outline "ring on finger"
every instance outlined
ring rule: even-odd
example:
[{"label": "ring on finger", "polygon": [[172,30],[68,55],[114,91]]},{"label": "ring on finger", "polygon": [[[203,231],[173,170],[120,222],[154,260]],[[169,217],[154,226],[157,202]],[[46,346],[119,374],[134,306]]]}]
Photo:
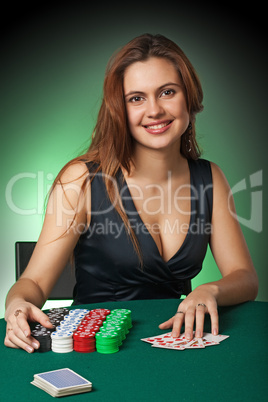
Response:
[{"label": "ring on finger", "polygon": [[22,310],[18,309],[14,312],[14,316],[17,317],[21,312],[22,314]]},{"label": "ring on finger", "polygon": [[206,304],[202,303],[198,303],[200,304],[197,304],[197,308],[198,306],[202,306],[206,308],[207,308]]},{"label": "ring on finger", "polygon": [[182,311],[177,311],[176,314],[184,314],[184,312]]},{"label": "ring on finger", "polygon": [[14,329],[10,328],[7,328],[7,331],[12,331]]}]

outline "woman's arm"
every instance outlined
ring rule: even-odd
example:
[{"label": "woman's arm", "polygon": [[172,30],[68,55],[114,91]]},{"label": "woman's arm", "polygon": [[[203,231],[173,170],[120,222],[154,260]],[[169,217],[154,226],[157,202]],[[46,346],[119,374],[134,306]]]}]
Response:
[{"label": "woman's arm", "polygon": [[232,305],[255,299],[258,291],[258,279],[246,243],[236,216],[234,202],[228,183],[220,168],[216,164],[211,164],[213,179],[213,201],[212,230],[210,246],[217,265],[222,275],[220,280],[209,283],[199,286],[182,301],[179,307],[180,312],[166,322],[160,325],[161,329],[173,327],[172,335],[177,337],[184,322],[185,326],[185,333],[188,338],[192,340],[193,334],[194,321],[196,325],[196,336],[203,336],[204,317],[205,313],[209,313],[211,318],[211,323],[212,333],[217,334],[219,329],[217,305]]},{"label": "woman's arm", "polygon": [[[88,172],[86,167],[82,162],[68,167],[61,177],[62,184],[57,184],[50,196],[41,233],[32,256],[26,269],[18,281],[13,285],[8,294],[6,300],[6,309],[5,318],[7,322],[7,331],[5,341],[5,345],[11,347],[20,347],[28,351],[32,351],[33,339],[30,335],[30,329],[27,320],[40,322],[44,326],[49,326],[48,318],[40,309],[45,302],[64,268],[77,242],[83,228],[89,223],[90,199],[89,183],[85,194],[81,193],[81,186],[85,179]],[[14,314],[16,310],[22,310],[16,317]]]},{"label": "woman's arm", "polygon": [[223,278],[210,284],[216,289],[216,299],[218,305],[232,305],[255,299],[258,292],[258,278],[246,243],[236,215],[234,202],[228,182],[220,169],[217,165],[212,164],[212,169],[214,188],[213,194],[214,200],[213,204],[212,231],[210,246],[215,260]]}]

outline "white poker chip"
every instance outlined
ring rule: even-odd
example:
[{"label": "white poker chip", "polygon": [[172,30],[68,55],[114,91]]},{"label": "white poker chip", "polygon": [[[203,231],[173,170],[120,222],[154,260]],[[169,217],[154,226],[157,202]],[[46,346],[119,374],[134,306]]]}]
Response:
[{"label": "white poker chip", "polygon": [[63,349],[55,347],[52,346],[51,350],[56,353],[69,353],[73,351],[73,348]]},{"label": "white poker chip", "polygon": [[71,339],[65,339],[61,340],[63,339],[57,340],[58,339],[53,339],[52,341],[52,345],[66,346],[67,345],[73,345],[73,340]]},{"label": "white poker chip", "polygon": [[51,338],[52,340],[55,339],[67,339],[72,338],[73,334],[74,333],[70,331],[66,332],[60,331],[56,331],[51,334]]},{"label": "white poker chip", "polygon": [[61,345],[55,344],[57,345],[52,344],[52,347],[56,349],[66,350],[67,349],[71,349],[73,348],[73,344],[65,345]]},{"label": "white poker chip", "polygon": [[71,325],[67,326],[64,326],[60,328],[59,328],[58,332],[62,332],[62,330],[67,330],[69,332],[73,332],[77,330],[78,326],[74,325],[71,326]]},{"label": "white poker chip", "polygon": [[69,315],[75,315],[84,314],[84,315],[88,313],[90,311],[86,309],[73,309],[75,310],[70,310]]}]

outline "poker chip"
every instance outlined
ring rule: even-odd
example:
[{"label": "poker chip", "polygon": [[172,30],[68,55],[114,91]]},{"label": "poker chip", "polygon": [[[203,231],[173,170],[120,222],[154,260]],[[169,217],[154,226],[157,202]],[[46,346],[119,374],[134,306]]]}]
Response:
[{"label": "poker chip", "polygon": [[76,352],[89,353],[96,351],[96,342],[95,338],[96,332],[92,331],[92,332],[81,330],[77,330],[73,335],[73,344],[74,349]]},{"label": "poker chip", "polygon": [[111,324],[109,325],[115,326],[119,326],[121,328],[122,334],[122,340],[125,340],[128,332],[126,321],[127,320],[124,320],[120,317],[113,316],[108,320],[107,321],[106,325]]},{"label": "poker chip", "polygon": [[82,353],[90,353],[96,351],[100,353],[107,354],[118,352],[129,331],[132,326],[131,311],[126,309],[119,309],[111,310],[102,308],[90,310],[86,309],[79,309],[55,308],[49,310],[47,314],[51,323],[55,326],[52,330],[44,327],[39,323],[31,323],[31,332],[33,337],[39,341],[40,345],[38,352],[46,352],[51,350],[56,353],[68,353],[74,351]]},{"label": "poker chip", "polygon": [[90,353],[96,351],[96,341],[95,336],[96,334],[102,326],[107,314],[108,314],[109,310],[105,311],[98,311],[94,310],[89,312],[85,315],[77,329],[73,335],[73,347],[76,352],[85,353]]},{"label": "poker chip", "polygon": [[39,328],[41,329],[33,329],[32,332],[32,336],[40,343],[40,347],[37,350],[37,352],[42,353],[51,350],[51,331],[48,329],[44,327]]},{"label": "poker chip", "polygon": [[77,309],[75,310],[70,310],[69,314],[64,317],[60,324],[56,329],[56,331],[52,333],[51,337],[52,341],[51,348],[52,351],[58,353],[68,353],[74,350],[73,333],[76,331],[84,317],[90,310],[84,309]]},{"label": "poker chip", "polygon": [[106,322],[108,323],[104,323],[103,327],[101,328],[100,329],[101,332],[110,331],[115,331],[118,335],[118,344],[120,347],[123,343],[123,340],[126,339],[125,333],[124,332],[124,328],[119,325],[116,324],[118,323],[112,324],[114,323]]},{"label": "poker chip", "polygon": [[113,330],[102,330],[104,331],[99,331],[96,335],[96,348],[97,352],[105,354],[108,354],[115,353],[119,351],[119,337],[118,333]]},{"label": "poker chip", "polygon": [[51,334],[51,349],[53,352],[60,353],[68,353],[73,351],[73,333],[72,331],[66,332],[68,331],[56,331]]},{"label": "poker chip", "polygon": [[127,323],[128,329],[132,328],[132,321],[131,310],[127,309],[115,309],[113,312],[114,315],[125,316],[127,317]]}]

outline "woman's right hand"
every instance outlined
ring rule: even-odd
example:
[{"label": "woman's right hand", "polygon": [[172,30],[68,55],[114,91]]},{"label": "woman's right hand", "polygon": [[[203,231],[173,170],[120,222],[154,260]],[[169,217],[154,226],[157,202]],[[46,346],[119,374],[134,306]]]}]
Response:
[{"label": "woman's right hand", "polygon": [[7,323],[5,340],[4,341],[5,346],[13,348],[19,348],[23,349],[29,353],[31,353],[40,346],[39,342],[31,336],[31,330],[28,322],[37,322],[47,328],[53,328],[53,326],[50,322],[48,316],[44,313],[37,307],[29,302],[21,301],[11,305],[6,311],[5,318]]}]

